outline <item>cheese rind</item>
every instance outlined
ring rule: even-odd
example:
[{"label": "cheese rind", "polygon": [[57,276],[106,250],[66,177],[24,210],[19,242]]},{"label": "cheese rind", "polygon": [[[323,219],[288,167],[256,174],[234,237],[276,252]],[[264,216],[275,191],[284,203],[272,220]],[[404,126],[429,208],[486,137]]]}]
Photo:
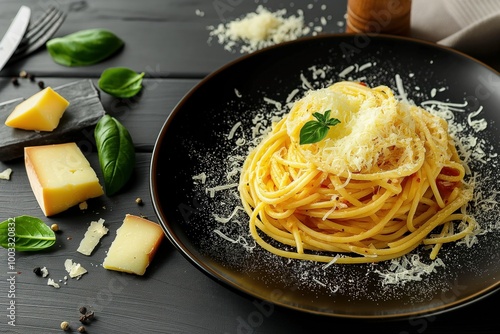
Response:
[{"label": "cheese rind", "polygon": [[66,210],[88,199],[100,196],[104,193],[96,174],[83,154],[75,143],[67,143],[52,145],[25,147],[25,165],[29,181],[34,194],[43,212],[47,216],[51,216]]},{"label": "cheese rind", "polygon": [[14,109],[10,115],[6,118],[5,125],[10,127],[27,130],[46,131],[52,131],[57,127],[62,116],[69,105],[68,101],[50,87],[47,87],[19,104]]},{"label": "cheese rind", "polygon": [[158,224],[143,218],[133,215],[127,214],[121,226],[116,233],[116,237],[111,246],[103,263],[103,267],[107,269],[139,275],[143,275],[155,255],[156,251],[164,237],[164,233],[162,229]]}]

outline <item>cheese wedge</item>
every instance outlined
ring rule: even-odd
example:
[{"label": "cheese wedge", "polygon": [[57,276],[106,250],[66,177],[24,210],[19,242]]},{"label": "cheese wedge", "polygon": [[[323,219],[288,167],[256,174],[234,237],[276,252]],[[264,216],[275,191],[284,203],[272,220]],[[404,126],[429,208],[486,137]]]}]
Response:
[{"label": "cheese wedge", "polygon": [[121,226],[116,232],[116,236],[111,246],[103,263],[103,267],[107,269],[139,275],[143,275],[154,256],[156,251],[164,237],[164,233],[162,229],[158,224],[143,218],[133,215],[127,214]]},{"label": "cheese wedge", "polygon": [[25,165],[29,181],[34,194],[43,212],[47,216],[51,216],[61,212],[90,198],[101,196],[104,192],[96,174],[85,157],[76,144],[72,143],[25,147]]},{"label": "cheese wedge", "polygon": [[69,105],[68,101],[50,87],[48,87],[33,95],[29,98],[17,105],[12,112],[7,118],[4,124],[10,127],[27,130],[46,131],[53,131],[58,125],[62,116]]}]

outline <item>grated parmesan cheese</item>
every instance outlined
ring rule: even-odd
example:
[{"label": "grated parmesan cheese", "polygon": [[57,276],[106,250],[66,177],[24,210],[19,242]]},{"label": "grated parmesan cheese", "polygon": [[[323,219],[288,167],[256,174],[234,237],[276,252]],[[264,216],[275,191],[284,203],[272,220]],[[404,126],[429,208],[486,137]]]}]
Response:
[{"label": "grated parmesan cheese", "polygon": [[210,197],[215,197],[215,193],[218,191],[226,190],[232,188],[236,188],[238,187],[238,183],[231,183],[233,184],[229,184],[217,186],[209,188],[206,188],[206,193],[210,193]]},{"label": "grated parmesan cheese", "polygon": [[238,128],[239,127],[241,126],[241,122],[237,122],[232,128],[230,131],[227,139],[229,140],[233,138],[235,133]]},{"label": "grated parmesan cheese", "polygon": [[288,41],[294,40],[310,33],[315,34],[322,32],[323,28],[327,23],[327,19],[323,17],[319,20],[319,24],[311,28],[304,20],[304,14],[302,10],[298,10],[296,15],[291,15],[287,17],[287,10],[283,9],[272,12],[259,4],[255,12],[248,13],[243,17],[224,24],[222,23],[216,26],[208,26],[209,34],[209,42],[215,37],[220,45],[221,43],[227,51],[234,51],[239,46],[239,53],[250,53],[262,48]]},{"label": "grated parmesan cheese", "polygon": [[382,285],[389,285],[404,284],[409,281],[421,281],[423,276],[436,272],[436,268],[445,266],[444,262],[441,259],[437,258],[429,264],[423,263],[418,255],[414,254],[415,255],[405,255],[400,258],[391,260],[391,264],[388,270],[381,271],[375,268],[374,272],[380,275],[382,279]]},{"label": "grated parmesan cheese", "polygon": [[238,210],[243,210],[241,211],[245,212],[244,208],[240,206],[236,206],[233,211],[228,217],[224,218],[216,214],[213,214],[214,218],[217,222],[224,223],[230,222],[232,218],[237,215]]},{"label": "grated parmesan cheese", "polygon": [[215,229],[213,232],[217,235],[221,237],[221,238],[234,244],[239,244],[244,247],[247,251],[251,251],[252,250],[256,247],[256,243],[250,244],[248,242],[243,236],[238,236],[238,238],[237,239],[233,239],[222,232],[222,231]]},{"label": "grated parmesan cheese", "polygon": [[206,176],[207,177],[205,173],[201,173],[192,177],[193,180],[198,180],[203,184],[205,184],[206,180]]}]

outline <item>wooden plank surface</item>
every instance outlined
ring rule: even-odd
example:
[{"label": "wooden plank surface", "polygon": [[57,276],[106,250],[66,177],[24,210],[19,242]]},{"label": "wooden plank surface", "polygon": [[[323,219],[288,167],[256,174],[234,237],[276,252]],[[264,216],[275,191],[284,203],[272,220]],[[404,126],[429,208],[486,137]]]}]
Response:
[{"label": "wooden plank surface", "polygon": [[[121,1],[107,1],[73,1],[74,5],[69,7],[69,15],[55,36],[63,36],[79,30],[97,27],[110,30],[125,41],[125,48],[109,61],[89,67],[67,69],[53,62],[47,52],[38,52],[27,60],[21,60],[7,71],[11,75],[26,67],[42,76],[67,76],[70,72],[72,75],[98,77],[103,69],[113,64],[118,64],[140,71],[144,71],[155,77],[202,77],[229,62],[243,55],[239,52],[228,52],[214,40],[210,41],[208,28],[255,11],[259,2],[249,1],[192,1],[178,0],[172,1],[148,0],[146,6],[140,1],[127,1],[125,5],[121,5]],[[327,21],[324,32],[341,32],[344,28],[338,24],[344,21],[345,7],[344,2],[311,1],[309,9],[304,8],[305,22],[317,25],[319,18],[324,16]],[[3,0],[0,15],[0,34],[4,33],[20,5],[24,3],[30,4],[35,13],[42,11],[52,2]],[[287,8],[290,14],[296,14],[297,10],[293,4],[276,2],[265,5],[272,10]]]},{"label": "wooden plank surface", "polygon": [[[264,308],[262,302],[229,289],[208,277],[193,266],[165,239],[144,278],[105,270],[101,264],[120,224],[126,213],[142,215],[158,222],[150,199],[149,174],[151,154],[156,137],[169,114],[182,97],[206,75],[242,55],[225,51],[220,45],[208,44],[206,27],[254,10],[261,1],[196,1],[174,0],[112,1],[82,0],[57,3],[70,3],[71,12],[58,33],[59,37],[84,28],[99,27],[112,29],[126,41],[126,48],[114,58],[97,65],[81,68],[68,68],[55,64],[44,49],[0,72],[0,101],[29,96],[39,90],[35,84],[24,82],[17,88],[9,80],[23,69],[33,73],[47,85],[56,86],[83,78],[90,78],[96,84],[102,69],[113,66],[125,66],[147,73],[143,91],[138,97],[121,101],[104,93],[100,97],[105,110],[120,120],[129,130],[134,140],[138,159],[133,178],[119,195],[91,200],[87,211],[74,208],[52,218],[43,218],[48,224],[58,223],[61,229],[56,246],[47,251],[38,253],[15,253],[15,274],[9,274],[7,252],[0,248],[0,333],[61,333],[60,321],[70,321],[74,333],[79,325],[78,307],[86,304],[95,310],[96,320],[87,326],[88,333],[262,333],[310,333],[328,330],[334,332],[346,327],[351,333],[373,332],[393,334],[412,333],[499,333],[495,305],[500,302],[500,295],[496,293],[472,304],[440,315],[394,321],[368,321],[317,316],[278,307]],[[10,162],[0,162],[0,171],[10,167],[14,171],[10,180],[0,180],[0,220],[24,214],[43,217],[30,188],[22,159]],[[91,257],[80,255],[76,249],[89,223],[103,217],[110,230]],[[305,14],[320,16],[325,13],[320,4],[326,5],[329,32],[340,32],[345,9],[345,1],[316,1],[309,1],[313,8]],[[39,12],[52,1],[3,0],[0,4],[0,36],[4,32],[20,5],[25,3]],[[99,171],[91,129],[86,129],[77,139],[93,167]],[[81,263],[89,272],[79,280],[69,279],[65,281],[64,261],[69,258]],[[36,276],[32,271],[37,266],[46,266],[52,278],[62,281],[60,290],[47,285],[47,280]],[[10,300],[15,300],[15,327],[8,325]],[[270,1],[269,7],[295,9],[290,2]],[[138,206],[135,202],[136,197],[143,198],[144,206]],[[226,4],[226,11],[216,10],[215,5]],[[8,280],[12,276],[16,280],[13,287]],[[8,297],[13,288],[16,297]]]}]

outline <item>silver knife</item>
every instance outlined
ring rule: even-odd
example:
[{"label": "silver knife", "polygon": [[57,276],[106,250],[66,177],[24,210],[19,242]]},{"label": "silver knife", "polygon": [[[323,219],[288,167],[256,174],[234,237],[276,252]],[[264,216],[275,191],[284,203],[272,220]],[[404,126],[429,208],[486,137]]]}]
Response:
[{"label": "silver knife", "polygon": [[12,55],[18,46],[22,39],[25,33],[29,23],[31,14],[31,9],[26,6],[21,6],[20,10],[19,10],[4,36],[0,42],[0,70],[2,70],[5,65]]}]

